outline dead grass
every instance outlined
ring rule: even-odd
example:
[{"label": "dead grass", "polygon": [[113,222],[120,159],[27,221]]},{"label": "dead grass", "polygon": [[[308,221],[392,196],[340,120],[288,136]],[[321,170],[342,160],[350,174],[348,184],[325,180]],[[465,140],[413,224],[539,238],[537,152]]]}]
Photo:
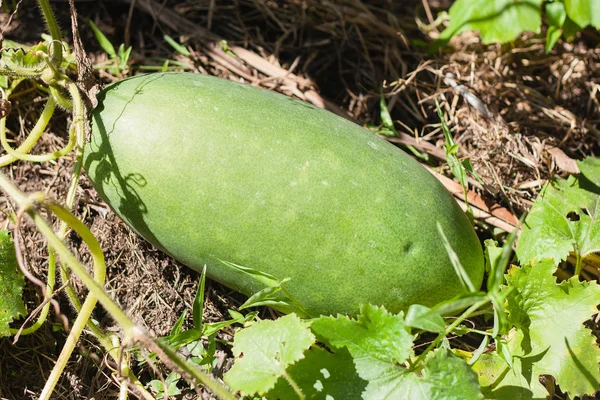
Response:
[{"label": "dead grass", "polygon": [[[510,45],[482,46],[475,34],[465,34],[452,40],[451,47],[430,55],[419,43],[432,41],[439,31],[431,25],[431,16],[448,7],[448,2],[336,0],[328,3],[312,0],[260,1],[253,0],[197,1],[169,1],[140,0],[130,3],[78,2],[83,39],[94,63],[108,61],[85,24],[88,18],[94,20],[116,45],[123,42],[133,46],[130,74],[149,66],[161,66],[166,59],[175,60],[190,70],[246,82],[305,100],[363,124],[379,125],[379,100],[382,93],[405,141],[414,138],[422,150],[432,155],[432,167],[449,174],[438,154],[444,141],[434,104],[439,100],[461,149],[461,156],[470,158],[486,185],[474,184],[470,189],[489,207],[503,206],[517,215],[527,209],[545,181],[555,174],[564,174],[570,160],[600,154],[600,53],[598,32],[585,31],[572,44],[560,42],[548,56],[538,35],[526,34]],[[119,221],[84,179],[78,192],[77,212],[100,239],[109,265],[107,290],[134,319],[156,336],[166,335],[184,309],[190,309],[199,276],[151,247]],[[0,395],[10,399],[36,398],[64,341],[65,333],[48,325],[33,337],[20,339],[16,346],[0,338]],[[117,390],[110,377],[111,369],[90,334],[81,341],[56,392],[57,399],[113,399]],[[45,191],[57,199],[64,197],[73,161],[67,157],[54,164],[17,163],[4,170],[23,191]],[[41,95],[24,87],[14,103],[9,127],[17,142],[34,123]],[[223,321],[229,308],[235,309],[244,299],[218,284],[209,283],[205,315],[207,321]],[[27,42],[35,41],[40,32],[29,27],[42,25],[35,9],[24,7],[5,29],[6,38]],[[41,236],[29,228],[23,234],[30,270],[43,278],[47,254]],[[64,115],[54,121],[39,150],[55,148],[65,141],[66,119]],[[187,46],[191,56],[180,55],[163,41],[165,33]],[[94,316],[108,330],[118,329],[100,307]],[[55,3],[63,27],[69,26],[67,3]],[[74,235],[69,239],[78,255],[85,261],[90,257]],[[31,286],[26,296],[30,309],[39,304],[39,293]],[[105,83],[118,79],[104,70],[98,74]],[[65,300],[61,300],[63,314],[74,317]],[[222,363],[228,364],[227,346],[221,346]],[[223,331],[220,339],[231,340],[232,329]],[[0,13],[0,25],[5,26],[7,17]],[[10,210],[10,205],[1,197],[3,209]],[[147,369],[138,371],[145,377],[151,376]],[[227,40],[227,50],[220,41]]]}]

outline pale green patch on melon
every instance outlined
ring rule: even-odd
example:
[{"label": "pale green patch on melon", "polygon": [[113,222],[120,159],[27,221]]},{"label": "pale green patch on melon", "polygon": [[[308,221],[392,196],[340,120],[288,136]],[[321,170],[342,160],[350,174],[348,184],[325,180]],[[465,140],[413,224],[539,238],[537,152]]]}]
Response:
[{"label": "pale green patch on melon", "polygon": [[453,269],[437,229],[438,221],[474,284],[479,288],[483,274],[483,257],[480,243],[463,212],[449,193],[429,172],[400,150],[349,121],[305,103],[274,93],[213,77],[187,73],[166,73],[138,76],[109,85],[101,95],[93,117],[93,135],[86,149],[85,167],[99,193],[123,220],[149,241],[189,267],[200,271],[206,263],[209,277],[250,296],[265,286],[248,275],[224,265],[220,259],[270,274],[279,279],[291,278],[283,286],[311,315],[358,312],[359,303],[382,305],[394,313],[414,303],[429,305],[448,299],[464,291]]}]

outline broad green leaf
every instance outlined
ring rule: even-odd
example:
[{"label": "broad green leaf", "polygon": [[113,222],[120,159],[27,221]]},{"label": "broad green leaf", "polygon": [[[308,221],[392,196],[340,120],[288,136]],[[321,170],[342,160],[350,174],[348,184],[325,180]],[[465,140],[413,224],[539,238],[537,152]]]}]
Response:
[{"label": "broad green leaf", "polygon": [[473,372],[464,359],[454,356],[450,351],[443,349],[438,349],[427,356],[425,363],[425,369],[420,379],[428,390],[428,394],[422,398],[426,399],[482,399],[482,397],[476,374]]},{"label": "broad green leaf", "polygon": [[402,368],[397,368],[390,374],[380,376],[370,381],[363,395],[363,400],[474,400],[483,398],[476,375],[463,359],[455,356],[449,351],[445,349],[438,349],[427,355],[423,370],[419,373],[414,373]]},{"label": "broad green leaf", "polygon": [[563,3],[559,1],[548,3],[545,5],[547,18],[548,22],[548,27],[546,37],[546,48],[545,46],[546,53],[549,53],[562,34],[562,28],[566,18],[566,11]]},{"label": "broad green leaf", "polygon": [[541,8],[542,0],[457,0],[449,10],[450,23],[440,36],[440,40],[447,41],[452,37],[463,32],[472,30],[481,32],[482,41],[486,44],[497,42],[504,43],[516,39],[518,35],[525,31],[531,31],[539,33],[541,24]]},{"label": "broad green leaf", "polygon": [[589,158],[578,164],[582,173],[577,176],[570,176],[567,180],[558,179],[546,185],[536,200],[525,222],[517,249],[517,255],[522,264],[526,264],[535,259],[553,258],[556,265],[572,252],[583,260],[587,256],[600,251],[600,184],[597,180],[600,175],[600,159]]},{"label": "broad green leaf", "polygon": [[600,30],[600,0],[564,0],[565,7],[569,18],[581,27],[591,25]]},{"label": "broad green leaf", "polygon": [[576,276],[557,285],[553,274],[556,268],[551,260],[547,259],[537,263],[520,268],[512,267],[507,274],[508,285],[512,290],[507,297],[507,310],[514,326],[523,332],[523,338],[520,343],[520,352],[527,357],[541,356],[539,360],[533,364],[533,377],[545,374],[554,376],[562,391],[568,392],[571,397],[594,393],[600,386],[600,350],[591,331],[582,324],[598,312],[596,305],[600,303],[600,286],[594,282],[580,282]]},{"label": "broad green leaf", "polygon": [[[511,400],[547,399],[548,394],[545,388],[539,381],[538,377],[532,374],[532,367],[535,362],[539,361],[540,355],[529,357],[514,357],[511,361],[512,366],[507,363],[501,355],[494,351],[494,352],[482,354],[480,358],[474,364],[472,368],[477,373],[484,397],[488,399]],[[509,346],[512,351],[518,347],[523,338],[522,332],[513,329],[509,335]]]},{"label": "broad green leaf", "polygon": [[[299,361],[288,369],[288,374],[300,388],[307,399],[320,399],[324,400],[333,399],[347,400],[358,399],[368,383],[358,376],[351,356],[346,349],[341,349],[333,353],[320,348],[313,348],[305,352],[305,358]],[[269,391],[265,397],[269,399],[294,399],[298,397],[290,385],[284,378],[280,378],[273,390]]]},{"label": "broad green leaf", "polygon": [[24,285],[24,278],[18,267],[15,254],[13,241],[7,230],[0,230],[0,337],[10,336],[9,325],[16,317],[26,315],[25,307],[22,301],[22,289]]},{"label": "broad green leaf", "polygon": [[402,313],[395,315],[388,312],[382,307],[367,305],[361,307],[361,313],[355,321],[345,316],[331,317],[321,317],[313,321],[312,329],[334,348],[347,348],[353,358],[359,376],[369,382],[361,398],[366,400],[437,399],[481,399],[476,376],[463,359],[454,356],[446,350],[437,350],[426,357],[423,371],[413,372],[401,366],[412,354],[412,337],[408,332]]},{"label": "broad green leaf", "polygon": [[412,354],[412,337],[408,332],[402,313],[395,315],[389,313],[382,307],[367,305],[361,307],[361,313],[355,321],[345,316],[331,317],[321,317],[313,322],[312,329],[334,348],[347,348],[353,358],[359,376],[369,382],[361,398],[366,400],[439,399],[481,399],[476,376],[463,359],[454,356],[446,350],[437,350],[426,357],[423,371],[413,372],[401,366]]},{"label": "broad green leaf", "polygon": [[40,50],[43,52],[47,52],[47,48],[44,43],[39,43],[39,44],[30,48],[26,48],[20,47],[6,51],[1,54],[1,59],[5,68],[12,70],[15,72],[19,72],[24,69],[31,71],[41,72],[46,66],[46,64],[43,58],[37,54],[36,50]]},{"label": "broad green leaf", "polygon": [[411,348],[413,339],[412,335],[408,332],[402,313],[395,315],[390,313],[384,308],[371,305],[363,305],[357,320],[351,319],[346,316],[330,317],[321,317],[313,321],[312,328],[314,332],[324,338],[327,343],[336,348],[346,347],[352,355],[360,377],[366,380],[376,379],[387,376],[397,370],[397,365],[404,363],[413,353]]},{"label": "broad green leaf", "polygon": [[578,25],[567,15],[567,16],[562,27],[562,30],[563,36],[566,40],[570,40],[574,39],[576,34],[583,29]]},{"label": "broad green leaf", "polygon": [[581,186],[586,190],[595,192],[596,194],[600,194],[600,158],[596,157],[588,157],[582,161],[578,161],[577,163],[581,171],[581,175],[580,179],[582,182]]},{"label": "broad green leaf", "polygon": [[240,391],[243,395],[263,394],[273,388],[278,379],[285,374],[287,368],[304,357],[304,353],[315,341],[314,335],[310,332],[309,323],[301,320],[293,313],[274,321],[264,320],[236,333],[232,350],[236,360],[232,368],[224,376],[225,382],[235,391]]}]

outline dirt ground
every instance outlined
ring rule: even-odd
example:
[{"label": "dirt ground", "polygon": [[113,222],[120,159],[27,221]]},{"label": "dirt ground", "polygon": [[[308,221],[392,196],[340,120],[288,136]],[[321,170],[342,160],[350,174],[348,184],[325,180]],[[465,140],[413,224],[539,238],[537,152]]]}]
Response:
[{"label": "dirt ground", "polygon": [[[326,2],[311,0],[190,0],[76,1],[82,40],[94,65],[111,63],[87,23],[91,19],[115,45],[133,46],[128,68],[119,75],[108,69],[97,69],[99,81],[105,84],[129,75],[160,68],[166,60],[187,70],[229,78],[281,92],[326,108],[366,126],[381,127],[380,98],[383,93],[400,135],[389,140],[401,146],[414,145],[428,160],[427,165],[450,178],[443,150],[444,138],[435,109],[435,100],[439,101],[464,158],[468,157],[485,184],[472,180],[470,187],[479,218],[481,239],[495,235],[494,228],[509,230],[528,208],[546,180],[573,171],[573,160],[600,154],[600,33],[591,29],[584,30],[570,43],[559,41],[550,54],[544,54],[544,35],[524,34],[511,44],[483,46],[474,32],[453,39],[448,47],[432,52],[426,47],[438,37],[441,27],[433,24],[436,15],[450,6],[450,1],[337,0]],[[199,275],[159,252],[124,225],[98,196],[84,176],[79,189],[76,211],[99,238],[109,267],[107,289],[132,318],[157,336],[167,335],[182,311],[191,308]],[[32,337],[23,337],[14,345],[10,339],[0,339],[0,398],[13,399],[37,398],[66,337],[59,318],[55,316]],[[111,379],[111,365],[91,334],[84,334],[59,384],[54,399],[115,399],[119,388]],[[3,169],[24,192],[42,191],[59,200],[65,196],[74,159],[68,156],[54,163],[16,163]],[[33,45],[45,28],[34,0],[19,1],[19,13],[9,18],[17,2],[4,2],[0,22],[6,39]],[[7,128],[17,143],[36,121],[43,93],[25,88],[15,97]],[[208,282],[205,318],[209,322],[226,320],[228,309],[236,309],[245,298],[216,283]],[[29,267],[37,276],[44,277],[47,253],[42,237],[29,227],[22,232]],[[67,135],[67,113],[60,112],[36,151],[43,152],[64,145]],[[62,29],[68,34],[70,26],[67,1],[52,1]],[[40,303],[40,294],[33,284],[24,293],[30,310]],[[221,371],[231,364],[231,353],[224,343],[219,348]],[[94,316],[105,329],[118,330],[100,307]],[[89,261],[88,253],[74,234],[70,243],[83,261]],[[164,41],[166,34],[185,46],[190,55],[183,55]],[[136,370],[144,381],[155,378],[155,371],[143,366]],[[72,321],[75,315],[64,298],[60,300],[61,312]],[[223,343],[233,340],[231,327],[218,334]],[[0,198],[4,210],[13,210],[5,197]],[[260,315],[267,319],[274,314],[265,308]],[[223,39],[237,57],[224,50]],[[449,188],[456,191],[456,184],[446,181]]]}]

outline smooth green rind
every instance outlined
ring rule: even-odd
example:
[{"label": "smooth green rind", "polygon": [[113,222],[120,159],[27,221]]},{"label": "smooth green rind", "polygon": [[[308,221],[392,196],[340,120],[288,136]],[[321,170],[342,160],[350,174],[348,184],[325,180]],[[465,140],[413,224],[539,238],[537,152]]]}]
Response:
[{"label": "smooth green rind", "polygon": [[248,275],[224,265],[220,260],[266,272],[279,279],[292,278],[283,287],[312,315],[358,312],[360,303],[381,304],[394,313],[414,303],[432,305],[464,291],[453,269],[437,229],[438,221],[475,285],[480,286],[483,273],[483,258],[480,244],[465,215],[445,188],[414,160],[390,144],[354,124],[321,109],[281,95],[218,78],[184,73],[142,75],[112,84],[99,96],[99,104],[94,113],[92,138],[86,149],[85,168],[99,193],[125,221],[150,242],[197,271],[208,264],[208,276],[250,296],[265,287]]}]

